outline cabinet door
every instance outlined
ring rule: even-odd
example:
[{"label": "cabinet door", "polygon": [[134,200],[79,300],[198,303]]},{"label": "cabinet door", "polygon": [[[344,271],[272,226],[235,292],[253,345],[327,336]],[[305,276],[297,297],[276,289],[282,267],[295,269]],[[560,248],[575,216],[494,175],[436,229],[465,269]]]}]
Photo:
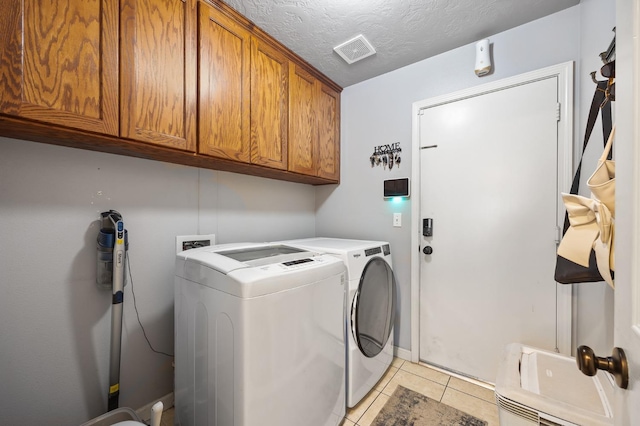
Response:
[{"label": "cabinet door", "polygon": [[318,117],[318,143],[317,156],[318,160],[317,171],[317,176],[339,181],[340,175],[340,94],[326,86],[319,84],[318,89],[319,94],[317,99]]},{"label": "cabinet door", "polygon": [[316,79],[306,71],[295,64],[290,63],[290,97],[289,110],[288,167],[290,171],[310,175],[316,175],[316,152],[318,140],[318,130],[316,112]]},{"label": "cabinet door", "polygon": [[121,0],[121,136],[145,142],[186,150],[195,151],[196,139],[195,117],[196,111],[196,63],[194,34],[196,17],[195,0]]},{"label": "cabinet door", "polygon": [[288,103],[288,59],[283,53],[256,38],[252,38],[251,73],[251,162],[269,167],[286,170],[287,166]]},{"label": "cabinet door", "polygon": [[238,23],[218,10],[201,2],[199,6],[199,42],[198,46],[199,56],[199,153],[249,163],[250,159],[250,74],[251,39],[249,31]]},{"label": "cabinet door", "polygon": [[118,2],[110,0],[69,0],[47,1],[25,0],[4,0],[0,6],[0,112],[42,122],[111,135],[118,135]]}]

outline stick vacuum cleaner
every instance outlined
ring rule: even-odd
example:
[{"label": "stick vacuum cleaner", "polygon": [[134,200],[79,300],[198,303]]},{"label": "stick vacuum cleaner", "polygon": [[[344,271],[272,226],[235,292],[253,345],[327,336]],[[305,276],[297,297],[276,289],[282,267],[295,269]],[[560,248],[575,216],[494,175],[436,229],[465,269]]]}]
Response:
[{"label": "stick vacuum cleaner", "polygon": [[122,323],[125,274],[126,250],[128,250],[128,236],[120,213],[114,210],[101,213],[101,228],[99,232],[97,241],[98,257],[97,283],[99,287],[112,290],[111,339],[109,381],[108,404],[108,412],[118,408],[121,348]]}]

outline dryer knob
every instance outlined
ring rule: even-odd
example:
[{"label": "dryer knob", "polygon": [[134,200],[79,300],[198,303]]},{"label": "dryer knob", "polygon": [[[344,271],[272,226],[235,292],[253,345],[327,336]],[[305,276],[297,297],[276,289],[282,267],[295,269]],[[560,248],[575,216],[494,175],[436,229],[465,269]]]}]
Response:
[{"label": "dryer knob", "polygon": [[433,252],[433,250],[431,246],[425,246],[423,249],[423,253],[427,255],[431,255]]}]

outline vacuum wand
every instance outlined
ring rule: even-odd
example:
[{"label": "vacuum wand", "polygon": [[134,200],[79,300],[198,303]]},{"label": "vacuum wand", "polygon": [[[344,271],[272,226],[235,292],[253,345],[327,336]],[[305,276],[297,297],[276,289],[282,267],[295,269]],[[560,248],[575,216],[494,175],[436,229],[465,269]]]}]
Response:
[{"label": "vacuum wand", "polygon": [[100,230],[103,232],[111,232],[109,228],[113,227],[113,255],[112,278],[112,301],[111,324],[111,344],[109,378],[108,412],[118,408],[119,402],[119,389],[122,325],[125,270],[125,266],[126,244],[125,239],[126,233],[121,214],[114,210],[101,213],[103,222],[108,228]]}]

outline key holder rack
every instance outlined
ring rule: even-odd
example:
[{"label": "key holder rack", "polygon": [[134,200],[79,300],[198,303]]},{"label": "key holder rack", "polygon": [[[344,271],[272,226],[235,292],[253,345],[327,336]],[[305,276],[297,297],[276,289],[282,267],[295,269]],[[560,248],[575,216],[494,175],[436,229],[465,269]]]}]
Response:
[{"label": "key holder rack", "polygon": [[397,143],[375,146],[373,153],[369,158],[372,169],[375,166],[381,166],[385,169],[391,170],[394,166],[399,168],[401,163],[401,155],[402,150],[400,147],[400,142],[395,142]]}]

